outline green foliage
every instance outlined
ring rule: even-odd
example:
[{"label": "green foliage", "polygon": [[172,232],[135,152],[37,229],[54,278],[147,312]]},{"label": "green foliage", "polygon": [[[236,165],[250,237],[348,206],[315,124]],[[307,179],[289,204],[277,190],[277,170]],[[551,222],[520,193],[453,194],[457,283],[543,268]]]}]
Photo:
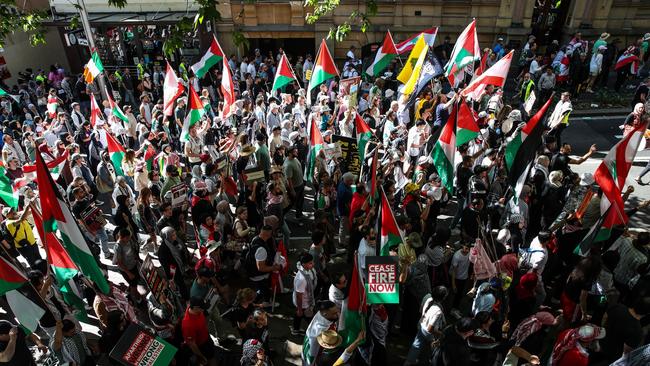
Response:
[{"label": "green foliage", "polygon": [[44,11],[19,11],[14,0],[0,0],[0,47],[2,47],[7,37],[17,31],[22,31],[28,34],[31,46],[36,46],[45,43],[45,30],[42,24],[47,15]]},{"label": "green foliage", "polygon": [[250,47],[250,43],[249,41],[244,35],[241,31],[235,30],[237,31],[234,31],[232,36],[234,45],[238,47],[242,47],[244,52],[248,51]]},{"label": "green foliage", "polygon": [[[331,27],[328,35],[328,39],[334,39],[339,42],[345,39],[351,30],[353,25],[358,26],[361,31],[365,33],[370,29],[372,17],[376,16],[378,9],[378,5],[376,0],[365,0],[365,12],[358,10],[352,12],[344,23],[335,27]],[[308,13],[305,21],[309,24],[313,24],[318,21],[321,17],[332,13],[340,3],[340,0],[305,0],[304,5],[313,7],[313,13]]]},{"label": "green foliage", "polygon": [[69,27],[73,30],[80,28],[80,16],[77,14],[71,18]]},{"label": "green foliage", "polygon": [[169,57],[177,50],[183,46],[183,42],[186,36],[194,31],[194,21],[188,17],[184,17],[170,29],[169,35],[163,44],[163,51],[166,56]]},{"label": "green foliage", "polygon": [[107,0],[109,6],[114,7],[121,9],[125,7],[127,4],[127,0]]}]

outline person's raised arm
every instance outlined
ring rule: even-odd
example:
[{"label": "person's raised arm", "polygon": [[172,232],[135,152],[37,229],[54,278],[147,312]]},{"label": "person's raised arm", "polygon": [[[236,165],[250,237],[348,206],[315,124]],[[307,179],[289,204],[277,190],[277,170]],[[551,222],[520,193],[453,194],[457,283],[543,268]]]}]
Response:
[{"label": "person's raised arm", "polygon": [[4,351],[0,352],[0,362],[7,363],[13,359],[15,352],[16,341],[18,333],[17,332],[17,327],[14,326],[10,329],[9,334],[9,340],[6,346]]},{"label": "person's raised arm", "polygon": [[593,144],[587,153],[581,157],[577,159],[571,159],[569,160],[569,164],[576,164],[574,165],[580,164],[587,160],[596,150],[596,146],[597,145]]}]

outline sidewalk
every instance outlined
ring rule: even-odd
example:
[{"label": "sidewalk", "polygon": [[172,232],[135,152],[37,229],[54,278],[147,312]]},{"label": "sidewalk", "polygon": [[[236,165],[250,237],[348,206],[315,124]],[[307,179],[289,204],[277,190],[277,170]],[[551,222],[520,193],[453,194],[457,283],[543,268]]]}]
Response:
[{"label": "sidewalk", "polygon": [[573,110],[570,117],[582,117],[605,116],[621,116],[629,114],[631,112],[631,108],[603,108],[593,107],[595,108]]}]

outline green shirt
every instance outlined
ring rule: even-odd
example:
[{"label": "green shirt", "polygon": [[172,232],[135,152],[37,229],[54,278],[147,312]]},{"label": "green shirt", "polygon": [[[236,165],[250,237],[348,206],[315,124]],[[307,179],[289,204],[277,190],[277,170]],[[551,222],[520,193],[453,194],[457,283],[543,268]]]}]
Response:
[{"label": "green shirt", "polygon": [[191,287],[190,292],[190,298],[196,297],[198,298],[205,299],[210,289],[210,286],[200,284],[195,278]]},{"label": "green shirt", "polygon": [[290,159],[287,158],[284,163],[283,170],[287,180],[291,182],[293,187],[298,187],[304,184],[303,178],[303,174],[302,169],[300,162],[296,158]]},{"label": "green shirt", "polygon": [[592,49],[592,53],[597,53],[598,49],[601,45],[607,46],[607,42],[601,39],[597,39],[594,44]]}]

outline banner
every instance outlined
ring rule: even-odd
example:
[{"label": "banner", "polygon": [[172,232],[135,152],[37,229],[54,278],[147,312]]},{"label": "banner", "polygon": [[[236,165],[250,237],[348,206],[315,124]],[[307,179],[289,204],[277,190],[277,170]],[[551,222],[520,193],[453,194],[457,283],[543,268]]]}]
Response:
[{"label": "banner", "polygon": [[340,163],[342,172],[350,172],[356,175],[359,175],[361,164],[359,156],[357,144],[357,140],[354,138],[337,135],[332,135],[332,142],[333,142],[340,146],[341,154],[342,161]]},{"label": "banner", "polygon": [[367,256],[366,261],[367,275],[365,287],[366,287],[367,301],[370,304],[388,303],[391,304],[399,303],[398,261],[398,257],[386,256]]},{"label": "banner", "polygon": [[148,332],[142,327],[132,323],[126,330],[109,355],[112,359],[126,366],[166,366],[170,364],[177,351],[176,348],[161,338],[156,337]]},{"label": "banner", "polygon": [[183,210],[187,209],[188,200],[187,198],[188,188],[185,183],[181,183],[174,186],[170,189],[171,195],[172,196],[171,203],[173,208],[182,208]]},{"label": "banner", "polygon": [[323,150],[326,158],[331,160],[332,159],[336,159],[342,157],[342,152],[339,144],[333,143],[331,144],[324,144],[323,146]]}]

